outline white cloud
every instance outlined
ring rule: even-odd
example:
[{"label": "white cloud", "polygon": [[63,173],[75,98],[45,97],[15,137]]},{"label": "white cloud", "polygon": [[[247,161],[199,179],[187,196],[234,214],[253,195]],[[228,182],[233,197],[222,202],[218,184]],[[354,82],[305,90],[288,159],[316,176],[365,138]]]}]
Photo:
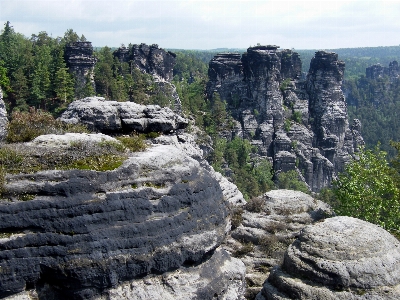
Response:
[{"label": "white cloud", "polygon": [[79,34],[83,34],[96,45],[118,46],[122,43],[158,43],[161,47],[178,48],[193,48],[202,49],[224,47],[240,47],[245,48],[256,43],[277,44],[283,47],[308,48],[327,48],[388,45],[398,45],[399,41],[396,32],[400,32],[400,19],[398,15],[400,3],[396,1],[357,0],[353,1],[303,1],[283,0],[279,1],[251,0],[188,0],[184,1],[162,0],[131,1],[123,0],[41,0],[0,0],[0,20],[3,24],[8,19],[17,31],[29,36],[40,31],[46,31],[54,36],[62,36],[67,29],[72,28]]}]

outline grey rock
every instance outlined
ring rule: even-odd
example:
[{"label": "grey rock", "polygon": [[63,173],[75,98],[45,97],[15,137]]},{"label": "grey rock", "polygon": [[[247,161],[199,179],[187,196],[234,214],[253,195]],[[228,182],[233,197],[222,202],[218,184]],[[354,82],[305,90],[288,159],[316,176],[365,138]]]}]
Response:
[{"label": "grey rock", "polygon": [[[302,192],[287,190],[273,190],[258,198],[259,211],[255,211],[248,205],[244,206],[242,216],[243,220],[240,226],[232,230],[230,237],[224,247],[234,255],[239,255],[246,266],[246,278],[248,285],[246,296],[249,299],[253,299],[259,293],[273,266],[281,265],[287,248],[295,239],[295,238],[306,225],[315,223],[333,214],[332,209],[326,204]],[[244,254],[239,254],[241,250],[248,246],[248,242],[253,245],[252,250]]]},{"label": "grey rock", "polygon": [[3,98],[3,93],[0,87],[0,142],[4,140],[6,140],[5,139],[7,135],[7,130],[8,122],[7,113],[5,105]]},{"label": "grey rock", "polygon": [[132,281],[121,284],[116,288],[105,291],[102,296],[94,298],[100,300],[137,299],[165,299],[169,300],[180,299],[196,299],[200,300],[207,299],[244,300],[244,294],[246,285],[245,280],[245,267],[242,261],[231,257],[225,250],[218,248],[211,257],[205,262],[197,266],[189,267],[181,267],[175,271],[171,272],[167,272],[162,275],[158,275],[148,276],[142,279]]},{"label": "grey rock", "polygon": [[[14,201],[0,200],[0,231],[5,237],[0,239],[0,298],[11,296],[27,290],[42,299],[81,299],[94,298],[107,289],[117,288],[122,283],[150,275],[156,275],[205,262],[224,239],[229,224],[228,203],[225,199],[220,185],[213,174],[197,161],[175,146],[159,144],[143,152],[134,154],[124,162],[122,166],[112,171],[100,172],[85,170],[52,170],[29,174],[7,175],[5,187],[7,193],[15,195]],[[18,200],[20,195],[33,195],[33,200],[25,201]],[[214,285],[220,287],[225,281]],[[229,261],[228,257],[219,260]]]},{"label": "grey rock", "polygon": [[258,147],[257,158],[272,159],[275,174],[292,170],[296,170],[312,191],[318,191],[322,188],[330,185],[333,178],[340,172],[364,143],[358,125],[352,129],[349,125],[346,105],[341,87],[343,79],[344,63],[338,59],[337,54],[321,51],[317,52],[311,62],[306,81],[301,79],[301,62],[298,54],[290,50],[278,50],[279,46],[258,46],[249,48],[243,55],[227,53],[217,55],[209,62],[209,81],[207,85],[207,95],[213,101],[217,101],[213,94],[218,93],[221,100],[226,101],[227,107],[238,126],[229,134],[223,133],[222,137],[237,136],[250,140],[252,145]]},{"label": "grey rock", "polygon": [[107,135],[99,133],[95,134],[77,133],[66,133],[63,135],[58,135],[54,134],[42,135],[37,138],[26,144],[30,146],[53,147],[59,147],[63,148],[66,147],[70,147],[75,143],[82,143],[89,144],[106,142],[110,142],[120,144],[120,141]]},{"label": "grey rock", "polygon": [[[163,93],[173,99],[175,103],[170,103],[169,107],[173,109],[173,110],[181,115],[182,111],[181,102],[177,93],[176,88],[171,82],[174,74],[173,69],[176,62],[176,54],[170,51],[166,51],[158,46],[157,44],[149,45],[143,43],[139,45],[135,44],[128,47],[123,46],[114,51],[113,55],[122,63],[128,63],[132,72],[133,69],[138,69],[143,73],[152,75],[156,84]],[[135,101],[135,98],[130,100]]]},{"label": "grey rock", "polygon": [[94,74],[94,67],[97,61],[93,54],[93,48],[91,42],[75,42],[66,46],[65,53],[65,59],[70,72],[74,76],[75,82],[75,94],[80,95],[82,94],[87,84],[91,84],[95,91]]},{"label": "grey rock", "polygon": [[276,267],[271,273],[257,299],[378,299],[398,299],[400,295],[400,241],[378,226],[350,217],[333,217],[313,225],[306,226],[301,232],[296,241],[290,246],[285,254],[284,262],[282,267]]},{"label": "grey rock", "polygon": [[75,124],[80,123],[87,125],[92,130],[99,131],[105,133],[116,133],[137,131],[138,132],[157,132],[168,133],[175,130],[184,128],[188,125],[188,121],[168,108],[162,108],[157,105],[142,105],[132,102],[127,102],[107,101],[101,97],[89,97],[75,101],[70,104],[65,112],[58,118],[63,122]]}]

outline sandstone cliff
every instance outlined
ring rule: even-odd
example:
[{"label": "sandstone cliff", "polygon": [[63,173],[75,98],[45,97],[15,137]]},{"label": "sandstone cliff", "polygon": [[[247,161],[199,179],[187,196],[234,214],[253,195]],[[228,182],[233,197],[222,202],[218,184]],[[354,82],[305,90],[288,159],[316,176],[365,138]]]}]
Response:
[{"label": "sandstone cliff", "polygon": [[96,59],[93,55],[93,48],[91,42],[76,42],[66,46],[65,53],[65,59],[70,72],[74,76],[75,82],[75,94],[79,95],[84,91],[86,84],[91,84],[95,90],[94,77],[94,67],[96,63]]},{"label": "sandstone cliff", "polygon": [[171,82],[173,75],[173,68],[175,64],[175,59],[176,55],[170,51],[166,51],[155,44],[149,46],[143,43],[139,45],[135,44],[128,47],[121,47],[114,51],[114,57],[118,59],[122,63],[128,63],[130,72],[135,68],[140,70],[142,73],[151,74],[158,85],[163,92],[174,99],[174,103],[170,107],[177,112],[181,112],[181,103],[175,87]]},{"label": "sandstone cliff", "polygon": [[317,52],[311,62],[306,81],[301,79],[301,62],[298,54],[290,50],[278,50],[278,46],[258,46],[249,48],[242,56],[228,53],[216,55],[209,63],[209,81],[207,87],[208,98],[212,101],[214,93],[218,93],[237,122],[236,128],[230,133],[225,133],[224,136],[239,136],[250,140],[253,145],[257,146],[259,156],[273,158],[275,174],[291,170],[297,170],[300,178],[306,182],[312,191],[318,191],[325,186],[329,186],[332,180],[363,142],[360,132],[360,125],[357,120],[353,128],[349,126],[345,100],[341,88],[343,78],[344,66],[335,53]]}]

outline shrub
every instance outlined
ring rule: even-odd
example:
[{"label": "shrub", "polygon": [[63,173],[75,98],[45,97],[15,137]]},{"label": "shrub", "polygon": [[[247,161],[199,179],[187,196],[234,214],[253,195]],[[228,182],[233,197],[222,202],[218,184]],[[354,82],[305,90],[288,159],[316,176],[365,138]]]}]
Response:
[{"label": "shrub", "polygon": [[292,120],[298,123],[301,123],[302,121],[302,115],[301,111],[294,111],[292,115]]},{"label": "shrub", "polygon": [[232,230],[240,226],[243,220],[242,213],[243,215],[243,209],[239,207],[236,207],[232,209],[231,224]]},{"label": "shrub", "polygon": [[288,119],[286,119],[284,123],[284,130],[287,132],[289,132],[291,128],[291,121]]},{"label": "shrub", "polygon": [[251,252],[254,251],[254,245],[250,242],[246,243],[244,243],[241,247],[232,254],[235,257],[242,257]]},{"label": "shrub", "polygon": [[258,213],[263,211],[264,207],[265,201],[263,198],[259,197],[253,197],[255,198],[251,198],[247,203],[245,207],[248,211]]},{"label": "shrub", "polygon": [[339,215],[346,215],[362,219],[381,226],[387,230],[395,231],[400,229],[400,190],[396,181],[398,174],[394,168],[390,167],[386,159],[386,152],[379,150],[379,144],[372,150],[361,149],[358,153],[358,159],[351,162],[347,165],[344,172],[339,174],[338,179],[333,182],[334,187],[333,191],[338,201],[334,208],[335,212]]},{"label": "shrub", "polygon": [[71,164],[60,167],[63,169],[74,169],[87,170],[104,171],[113,170],[117,168],[122,165],[122,164],[125,159],[125,157],[109,154],[104,154],[102,155],[94,155],[83,158],[72,162]]},{"label": "shrub", "polygon": [[294,190],[301,191],[305,193],[309,193],[309,190],[307,186],[303,181],[299,180],[299,176],[296,170],[291,170],[287,172],[283,172],[278,175],[278,184],[277,184],[279,189],[289,189]]},{"label": "shrub", "polygon": [[123,136],[117,137],[117,141],[118,140],[127,148],[131,151],[133,152],[137,152],[145,150],[147,146],[145,142],[145,135],[141,134],[142,135],[134,135],[136,134],[128,136]]},{"label": "shrub", "polygon": [[76,124],[67,124],[54,119],[54,118],[50,113],[32,108],[29,112],[21,112],[17,111],[13,112],[11,120],[8,126],[8,131],[6,139],[8,143],[28,142],[41,135],[48,134],[62,134],[66,132],[88,133],[88,129],[84,125]]}]

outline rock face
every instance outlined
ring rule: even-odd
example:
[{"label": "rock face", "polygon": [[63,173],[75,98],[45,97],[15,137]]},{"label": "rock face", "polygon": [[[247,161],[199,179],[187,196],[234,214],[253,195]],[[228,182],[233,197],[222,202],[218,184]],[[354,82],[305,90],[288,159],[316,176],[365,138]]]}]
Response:
[{"label": "rock face", "polygon": [[385,67],[380,64],[376,64],[366,68],[366,78],[371,79],[375,80],[384,76],[387,76],[392,80],[399,77],[400,73],[400,71],[399,66],[397,61],[393,61],[389,63],[389,67]]},{"label": "rock face", "polygon": [[[106,299],[147,298],[164,299],[162,292],[167,291],[170,297],[178,295],[166,285],[182,290],[187,299],[242,299],[244,287],[244,267],[242,262],[232,258],[222,249],[216,250],[221,244],[229,230],[228,199],[224,197],[227,193],[210,167],[203,167],[202,163],[190,156],[197,157],[200,150],[194,148],[183,134],[180,142],[176,138],[161,137],[157,144],[144,152],[133,154],[118,168],[112,171],[100,172],[85,170],[62,171],[58,170],[43,171],[31,174],[7,175],[5,189],[7,195],[13,195],[13,202],[4,199],[0,201],[0,298],[8,296],[12,299],[32,296],[41,299]],[[24,195],[31,195],[33,199],[28,201],[19,200]]]},{"label": "rock face", "polygon": [[207,87],[207,96],[215,102],[214,93],[218,93],[222,101],[226,101],[228,109],[238,125],[229,133],[224,133],[224,136],[239,136],[250,140],[258,149],[258,156],[273,158],[275,174],[291,170],[297,170],[300,179],[306,182],[312,191],[318,191],[325,186],[329,186],[332,180],[363,142],[359,129],[355,131],[349,127],[345,101],[341,88],[343,78],[344,66],[335,53],[317,52],[311,62],[310,69],[306,80],[301,80],[301,62],[298,54],[290,50],[278,50],[278,46],[259,46],[250,48],[242,55],[226,53],[215,56],[209,63],[209,81]]},{"label": "rock face", "polygon": [[[259,293],[273,266],[281,265],[283,260],[284,254],[287,248],[294,240],[304,226],[318,222],[327,217],[333,214],[331,208],[326,204],[304,193],[298,191],[284,190],[274,190],[264,194],[263,196],[252,200],[243,207],[242,222],[237,228],[233,229],[225,247],[234,255],[239,256],[246,266],[246,276],[247,286],[246,295],[247,299],[253,299]],[[249,242],[252,246],[248,253],[243,253],[243,249],[249,248]]]},{"label": "rock face", "polygon": [[8,124],[7,113],[4,101],[3,100],[3,93],[0,87],[0,142],[1,142],[6,138],[7,134],[7,126]]},{"label": "rock face", "polygon": [[129,64],[129,69],[131,73],[134,68],[139,69],[142,73],[151,74],[161,89],[166,94],[171,96],[175,101],[171,107],[177,112],[181,114],[181,103],[175,87],[171,82],[173,75],[173,69],[175,65],[176,55],[170,51],[166,51],[155,44],[149,46],[143,43],[139,45],[135,44],[129,47],[119,47],[114,53],[114,55],[120,62]]},{"label": "rock face", "polygon": [[94,74],[94,67],[96,63],[96,59],[93,55],[93,48],[91,42],[76,42],[66,46],[65,57],[68,66],[71,73],[75,79],[75,94],[80,95],[88,83],[92,85],[95,91]]},{"label": "rock face", "polygon": [[333,217],[312,226],[308,226],[303,229],[297,239],[287,250],[282,268],[277,267],[272,271],[261,292],[255,299],[259,300],[266,299],[400,299],[400,244],[398,240],[381,228],[367,222],[348,217]]},{"label": "rock face", "polygon": [[134,131],[143,132],[159,132],[166,133],[184,128],[188,125],[188,121],[168,108],[162,108],[157,105],[142,105],[131,102],[106,101],[103,97],[87,97],[87,98],[75,101],[70,104],[65,112],[60,116],[60,120],[67,123],[82,123],[86,125],[91,129],[105,133],[130,132]]}]

